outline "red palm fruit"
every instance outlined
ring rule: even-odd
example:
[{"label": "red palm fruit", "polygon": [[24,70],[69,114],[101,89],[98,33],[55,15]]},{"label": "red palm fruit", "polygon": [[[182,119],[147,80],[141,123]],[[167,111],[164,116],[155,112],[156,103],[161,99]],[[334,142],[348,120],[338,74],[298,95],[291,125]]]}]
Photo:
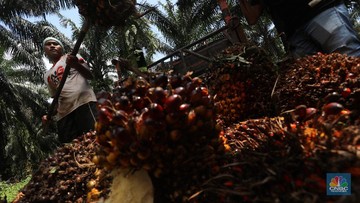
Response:
[{"label": "red palm fruit", "polygon": [[340,103],[334,102],[332,102],[327,104],[323,107],[323,111],[327,117],[328,114],[329,115],[336,115],[340,113],[344,108]]},{"label": "red palm fruit", "polygon": [[148,127],[149,126],[145,125],[145,120],[144,120],[141,118],[137,120],[135,128],[137,136],[138,137],[140,138],[138,139],[149,140],[154,136],[155,132],[151,131]]},{"label": "red palm fruit", "polygon": [[126,126],[128,121],[128,115],[125,111],[121,110],[117,110],[113,116],[112,120],[110,121],[114,124],[118,126]]},{"label": "red palm fruit", "polygon": [[155,87],[150,87],[147,91],[146,96],[147,96],[151,99],[153,99],[154,95]]},{"label": "red palm fruit", "polygon": [[105,146],[103,147],[108,146],[110,146],[109,142],[108,144],[109,141],[106,135],[104,134],[100,134],[99,131],[100,133],[100,129],[96,129],[97,133],[96,139],[97,143],[100,143],[98,144]]},{"label": "red palm fruit", "polygon": [[139,138],[145,140],[152,140],[157,133],[158,132],[164,130],[165,126],[166,126],[165,122],[165,118],[161,119],[155,118],[151,118],[149,110],[147,110],[142,113],[137,120],[135,126],[136,132]]},{"label": "red palm fruit", "polygon": [[188,115],[187,120],[187,125],[190,126],[194,125],[196,121],[197,116],[194,110],[191,110]]},{"label": "red palm fruit", "polygon": [[171,86],[172,89],[174,89],[182,85],[182,76],[178,74],[176,75],[174,75],[169,78],[169,82]]},{"label": "red palm fruit", "polygon": [[211,105],[211,99],[210,95],[208,96],[203,96],[200,101],[199,105],[203,105],[207,106]]},{"label": "red palm fruit", "polygon": [[296,106],[294,111],[292,113],[293,119],[297,121],[303,121],[301,120],[305,119],[306,115],[306,109],[307,109],[306,105],[299,105],[297,106]]},{"label": "red palm fruit", "polygon": [[129,132],[126,128],[119,126],[117,127],[115,127],[112,132],[112,137],[116,139],[115,143],[114,143],[117,147],[122,148],[120,147],[125,146],[127,145],[133,141],[132,137],[129,133]]},{"label": "red palm fruit", "polygon": [[150,106],[149,105],[147,112],[148,110],[148,116],[153,119],[159,120],[163,120],[165,116],[163,107],[160,105],[156,103],[151,103]]},{"label": "red palm fruit", "polygon": [[101,107],[98,114],[98,118],[99,122],[105,125],[108,125],[112,119],[115,113],[113,109],[108,106],[104,106],[102,107]]},{"label": "red palm fruit", "polygon": [[201,105],[194,108],[194,109],[196,116],[205,117],[207,113],[207,108],[203,105]]},{"label": "red palm fruit", "polygon": [[342,92],[341,93],[341,94],[343,98],[347,98],[351,93],[351,89],[349,88],[344,88]]},{"label": "red palm fruit", "polygon": [[164,104],[166,100],[167,95],[167,91],[166,91],[161,87],[155,87],[154,92],[153,98],[152,102],[157,103],[161,105],[165,105]]},{"label": "red palm fruit", "polygon": [[150,86],[148,82],[142,77],[141,76],[137,78],[135,84],[136,94],[140,96],[144,96],[145,95],[147,91],[149,86]]},{"label": "red palm fruit", "polygon": [[187,82],[184,87],[185,87],[187,97],[190,98],[193,91],[196,87],[198,87],[197,85],[190,81],[191,82]]},{"label": "red palm fruit", "polygon": [[338,102],[341,97],[341,96],[340,94],[336,92],[333,92],[329,94],[324,98],[325,103]]},{"label": "red palm fruit", "polygon": [[177,94],[174,94],[170,96],[166,99],[164,106],[164,109],[168,112],[174,112],[178,110],[180,105],[182,104],[182,98],[181,96]]},{"label": "red palm fruit", "polygon": [[97,107],[100,108],[104,106],[112,106],[112,102],[108,99],[104,98],[99,98],[97,101]]},{"label": "red palm fruit", "polygon": [[151,134],[154,135],[158,132],[164,130],[166,126],[165,120],[163,119],[158,119],[149,117],[144,120],[144,123],[146,130],[151,131]]},{"label": "red palm fruit", "polygon": [[192,84],[193,82],[196,86],[200,86],[203,82],[201,78],[199,77],[194,77],[192,80]]},{"label": "red palm fruit", "polygon": [[177,94],[181,96],[182,98],[186,98],[186,89],[182,86],[180,86],[178,87],[173,90],[173,94]]},{"label": "red palm fruit", "polygon": [[178,112],[173,112],[175,113],[170,113],[166,114],[165,123],[172,129],[178,129],[182,128],[184,124],[183,123],[185,119],[186,121],[187,115],[188,114],[181,114]]},{"label": "red palm fruit", "polygon": [[205,96],[209,96],[209,92],[207,88],[205,87],[201,87],[202,95]]},{"label": "red palm fruit", "polygon": [[193,104],[198,104],[201,100],[203,95],[201,87],[197,87],[191,92],[190,97],[190,102]]},{"label": "red palm fruit", "polygon": [[[154,91],[155,93],[155,87],[151,87],[147,90],[146,95],[153,103],[155,98]],[[158,103],[157,101],[156,103]]]},{"label": "red palm fruit", "polygon": [[180,105],[179,108],[179,112],[178,110],[179,114],[180,115],[184,115],[188,113],[190,109],[190,104],[184,103]]},{"label": "red palm fruit", "polygon": [[307,108],[306,111],[306,116],[305,120],[308,120],[314,118],[315,114],[316,116],[317,110],[316,108]]},{"label": "red palm fruit", "polygon": [[210,99],[209,93],[207,88],[205,87],[197,87],[191,92],[190,99],[191,103],[198,104],[203,104],[203,102],[206,106],[209,103]]},{"label": "red palm fruit", "polygon": [[133,95],[135,96],[132,96],[132,107],[135,109],[140,111],[141,110],[146,107],[146,106],[148,103],[149,102],[142,97],[138,96]]},{"label": "red palm fruit", "polygon": [[124,96],[116,97],[115,98],[115,109],[119,110],[123,110],[127,112],[131,109],[131,104],[129,98],[127,96],[123,95]]},{"label": "red palm fruit", "polygon": [[355,74],[351,73],[348,73],[347,76],[348,79],[355,79],[356,78]]}]

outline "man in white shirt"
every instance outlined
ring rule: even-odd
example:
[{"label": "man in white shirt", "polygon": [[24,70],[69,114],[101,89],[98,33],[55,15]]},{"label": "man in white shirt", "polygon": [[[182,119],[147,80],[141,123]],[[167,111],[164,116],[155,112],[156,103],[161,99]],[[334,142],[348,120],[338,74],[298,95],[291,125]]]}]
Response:
[{"label": "man in white shirt", "polygon": [[[94,129],[97,114],[96,109],[96,96],[89,83],[88,80],[93,78],[88,65],[82,58],[68,54],[64,54],[64,47],[61,41],[52,37],[48,37],[43,42],[44,51],[46,56],[53,65],[44,75],[44,79],[49,89],[52,98],[54,97],[61,80],[64,72],[67,65],[71,68],[58,99],[56,114],[54,118],[57,122],[59,141],[62,143],[70,142],[75,138]],[[43,120],[47,120],[47,116],[43,116]]]}]

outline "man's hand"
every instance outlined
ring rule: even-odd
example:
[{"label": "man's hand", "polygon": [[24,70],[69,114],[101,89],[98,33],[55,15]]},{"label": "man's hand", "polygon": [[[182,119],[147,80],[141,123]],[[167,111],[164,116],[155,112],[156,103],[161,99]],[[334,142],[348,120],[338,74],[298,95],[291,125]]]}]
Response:
[{"label": "man's hand", "polygon": [[72,67],[79,65],[79,61],[77,57],[69,54],[68,56],[67,54],[66,64],[67,64]]},{"label": "man's hand", "polygon": [[76,56],[69,54],[68,53],[66,60],[66,64],[71,67],[77,70],[81,75],[87,79],[93,79],[93,76],[87,63],[82,59],[79,60]]}]

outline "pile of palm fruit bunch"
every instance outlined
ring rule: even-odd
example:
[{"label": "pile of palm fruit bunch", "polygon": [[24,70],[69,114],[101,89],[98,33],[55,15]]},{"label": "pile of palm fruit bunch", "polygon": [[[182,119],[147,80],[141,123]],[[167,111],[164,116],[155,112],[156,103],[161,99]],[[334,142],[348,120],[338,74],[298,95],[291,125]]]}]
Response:
[{"label": "pile of palm fruit bunch", "polygon": [[[215,64],[221,69],[214,69],[209,74],[209,88],[215,96],[224,94],[229,95],[243,95],[244,100],[252,95],[262,95],[269,103],[264,102],[262,106],[273,106],[276,116],[273,116],[273,111],[268,112],[263,111],[259,118],[255,119],[249,118],[250,114],[244,114],[238,121],[229,119],[229,115],[237,112],[230,110],[240,101],[230,100],[226,106],[228,110],[218,109],[219,122],[223,127],[222,135],[230,149],[231,156],[226,156],[226,163],[220,169],[218,174],[204,182],[201,189],[190,198],[192,202],[329,202],[357,202],[359,198],[360,176],[360,94],[359,59],[339,54],[320,54],[282,63],[279,72],[280,76],[275,78],[260,79],[259,72],[245,75],[260,84],[261,88],[248,90],[240,84],[240,88],[232,87],[238,85],[237,81],[246,81],[235,72],[251,71],[253,57],[247,58],[243,47],[236,46],[224,51],[225,55],[229,52],[232,63]],[[326,191],[329,183],[326,179],[326,173],[350,173],[352,177],[352,196],[327,196]],[[266,70],[274,66],[261,59],[264,64],[256,63],[256,67]],[[265,86],[278,83],[272,86],[276,98],[270,98]],[[243,109],[254,111],[254,104],[243,102]],[[224,96],[213,100],[223,105],[222,98],[228,98]],[[219,77],[219,81],[213,80]]]},{"label": "pile of palm fruit bunch", "polygon": [[[358,202],[360,195],[360,120],[357,109],[349,110],[339,103],[344,97],[340,97],[337,101],[327,99],[335,93],[331,93],[323,98],[325,102],[317,108],[304,105],[298,105],[283,116],[269,118],[251,119],[233,124],[222,132],[229,147],[231,156],[227,156],[225,165],[221,166],[218,174],[207,181],[203,184],[201,190],[194,194],[194,202],[209,202],[210,198],[214,202],[345,202]],[[326,178],[326,173],[351,173],[351,196],[327,196],[326,192],[330,182]],[[360,98],[358,97],[353,101],[359,104]]]},{"label": "pile of palm fruit bunch", "polygon": [[317,54],[313,56],[305,57],[298,60],[290,60],[283,63],[274,64],[269,57],[258,48],[248,47],[241,45],[237,45],[224,50],[219,56],[220,60],[212,66],[206,76],[205,81],[211,94],[214,95],[214,102],[216,107],[217,113],[221,118],[221,122],[226,126],[239,121],[252,118],[260,118],[264,116],[276,116],[287,110],[292,109],[301,104],[311,106],[318,107],[321,103],[320,99],[325,99],[325,96],[331,93],[336,94],[328,97],[339,97],[342,95],[349,95],[346,102],[342,100],[342,105],[348,106],[353,104],[352,99],[358,95],[360,84],[358,77],[360,73],[360,59],[335,53],[331,54]]},{"label": "pile of palm fruit bunch", "polygon": [[130,172],[142,169],[147,171],[152,180],[155,191],[155,202],[181,202],[196,191],[202,182],[217,173],[226,149],[223,138],[219,135],[220,129],[216,122],[216,118],[210,94],[200,78],[189,75],[183,75],[159,74],[147,79],[140,77],[130,77],[124,81],[111,92],[98,92],[98,104],[99,114],[96,126],[97,141],[101,146],[97,154],[93,159],[94,163],[109,169],[122,168],[128,168]]},{"label": "pile of palm fruit bunch", "polygon": [[88,132],[69,143],[59,146],[56,151],[40,163],[38,169],[32,175],[32,177],[28,184],[20,191],[17,202],[31,203],[34,202],[91,202],[102,198],[106,198],[109,193],[109,186],[112,181],[109,171],[102,167],[96,165],[91,161],[96,152],[98,145],[96,141],[94,132]]},{"label": "pile of palm fruit bunch", "polygon": [[214,95],[214,101],[216,108],[217,114],[221,116],[221,120],[224,125],[229,125],[233,123],[250,118],[260,118],[266,115],[274,115],[274,109],[272,103],[271,93],[276,80],[276,69],[270,58],[260,48],[241,45],[235,45],[223,51],[219,54],[217,62],[210,67],[208,72],[205,76],[205,81],[212,95]]},{"label": "pile of palm fruit bunch", "polygon": [[329,54],[324,54],[318,53],[318,54],[297,60],[292,63],[285,63],[280,67],[281,71],[279,81],[274,92],[277,102],[278,112],[282,112],[301,104],[311,106],[318,107],[325,102],[324,100],[336,100],[347,108],[360,108],[355,106],[360,104],[356,104],[352,101],[359,97],[360,85],[360,81],[359,77],[360,73],[360,59],[356,57],[348,57],[348,56],[335,53]]},{"label": "pile of palm fruit bunch", "polygon": [[136,0],[76,0],[76,4],[78,8],[80,14],[92,23],[98,26],[104,27],[117,26],[122,26],[128,18],[136,13],[136,7],[135,9]]},{"label": "pile of palm fruit bunch", "polygon": [[[51,201],[54,197],[56,202],[74,202],[83,200],[90,202],[107,198],[111,184],[110,171],[120,168],[128,169],[130,173],[139,170],[147,170],[154,187],[154,202],[190,202],[197,203],[216,202],[220,203],[251,202],[357,202],[360,197],[360,92],[359,59],[337,54],[320,54],[282,63],[277,69],[262,51],[238,45],[225,50],[219,57],[218,62],[213,64],[205,78],[194,77],[189,74],[185,75],[159,74],[148,78],[130,77],[123,81],[118,82],[111,92],[98,92],[98,115],[96,126],[96,133],[90,133],[73,141],[70,145],[66,145],[42,163],[30,182],[22,191],[26,195],[22,202]],[[351,173],[352,196],[326,196],[326,190],[329,185],[326,179],[326,173]]]}]

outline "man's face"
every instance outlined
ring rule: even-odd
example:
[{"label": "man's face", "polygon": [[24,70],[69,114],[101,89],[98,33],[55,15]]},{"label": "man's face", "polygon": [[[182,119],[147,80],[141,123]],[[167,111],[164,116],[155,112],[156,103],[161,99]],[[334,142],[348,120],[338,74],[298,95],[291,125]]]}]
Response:
[{"label": "man's face", "polygon": [[44,51],[46,55],[49,59],[55,59],[61,57],[63,53],[63,49],[61,45],[57,42],[53,40],[48,40],[44,45]]}]

